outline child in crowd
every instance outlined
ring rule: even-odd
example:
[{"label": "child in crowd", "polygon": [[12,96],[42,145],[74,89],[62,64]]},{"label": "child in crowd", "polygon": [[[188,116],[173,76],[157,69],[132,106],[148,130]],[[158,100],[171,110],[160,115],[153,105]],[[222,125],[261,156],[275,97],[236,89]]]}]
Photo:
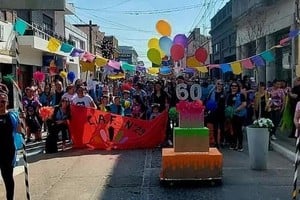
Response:
[{"label": "child in crowd", "polygon": [[150,120],[154,119],[160,114],[159,110],[160,104],[155,103],[153,104],[152,104],[151,108],[152,106],[152,111],[150,116]]}]

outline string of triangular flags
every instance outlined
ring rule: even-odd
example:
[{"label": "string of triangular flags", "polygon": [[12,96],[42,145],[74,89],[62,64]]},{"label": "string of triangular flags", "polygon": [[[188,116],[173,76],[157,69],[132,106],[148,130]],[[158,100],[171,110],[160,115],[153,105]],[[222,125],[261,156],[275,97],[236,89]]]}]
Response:
[{"label": "string of triangular flags", "polygon": [[[136,66],[123,62],[119,62],[114,60],[110,60],[100,56],[97,56],[91,53],[81,49],[75,47],[67,43],[61,41],[53,37],[52,37],[46,33],[43,33],[50,37],[49,42],[48,40],[47,48],[50,52],[54,53],[60,51],[65,53],[69,53],[69,56],[74,57],[79,57],[80,59],[80,63],[82,72],[90,71],[94,71],[95,66],[98,67],[102,67],[107,66],[117,71],[122,69],[122,70],[127,71],[136,71]],[[34,28],[33,26],[29,24],[25,21],[19,18],[18,17],[14,25],[14,30],[21,36],[25,34],[25,32],[29,27]]]},{"label": "string of triangular flags", "polygon": [[[285,46],[295,37],[299,36],[300,32],[299,30],[291,30],[288,37],[281,39],[278,45],[273,46],[273,47],[258,54],[250,57],[235,61],[227,63],[217,64],[210,64],[204,65],[196,60],[195,57],[190,57],[187,59],[186,66],[183,70],[183,72],[188,72],[192,73],[197,71],[203,73],[208,73],[209,69],[217,68],[221,69],[222,73],[231,72],[236,75],[240,75],[242,73],[242,69],[252,69],[256,67],[264,67],[268,63],[275,61],[275,55],[273,51],[276,48],[281,48]],[[158,74],[165,74],[167,75],[171,73],[171,68],[167,67],[168,66],[164,66],[160,68],[155,68],[153,67],[148,69],[148,73],[153,75]],[[174,67],[175,71],[179,71],[178,67]]]}]

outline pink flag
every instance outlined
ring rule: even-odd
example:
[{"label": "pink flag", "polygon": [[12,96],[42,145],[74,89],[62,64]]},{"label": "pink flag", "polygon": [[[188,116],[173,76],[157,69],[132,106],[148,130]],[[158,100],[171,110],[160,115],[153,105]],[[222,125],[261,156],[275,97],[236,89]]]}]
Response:
[{"label": "pink flag", "polygon": [[121,65],[120,62],[115,61],[113,60],[109,60],[108,65],[113,68],[116,69],[118,69],[119,70]]},{"label": "pink flag", "polygon": [[241,60],[241,62],[242,66],[246,69],[253,69],[254,67],[253,63],[252,62],[248,57],[247,59]]},{"label": "pink flag", "polygon": [[95,58],[95,55],[92,54],[88,52],[85,52],[84,56],[83,54],[83,59],[89,62],[93,62]]},{"label": "pink flag", "polygon": [[279,43],[280,45],[284,45],[288,42],[289,42],[291,38],[290,37],[286,37],[288,38],[281,39]]}]

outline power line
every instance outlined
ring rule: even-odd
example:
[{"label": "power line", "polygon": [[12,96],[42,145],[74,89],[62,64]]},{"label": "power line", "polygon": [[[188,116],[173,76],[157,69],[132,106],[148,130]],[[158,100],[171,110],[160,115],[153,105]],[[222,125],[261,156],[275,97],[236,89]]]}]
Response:
[{"label": "power line", "polygon": [[160,14],[164,14],[168,13],[184,11],[185,10],[189,10],[205,6],[205,2],[203,5],[203,3],[201,4],[197,4],[184,6],[171,8],[163,9],[145,10],[126,10],[122,11],[122,10],[117,12],[114,10],[104,10],[100,8],[100,9],[87,8],[77,7],[76,6],[74,7],[80,10],[95,11],[107,12],[111,14],[115,13],[118,14],[137,15],[147,15]]},{"label": "power line", "polygon": [[[129,29],[134,30],[138,32],[151,33],[153,33],[153,31],[148,30],[144,30],[133,27],[126,25],[116,22],[113,21],[105,18],[101,17],[100,16],[89,13],[85,13],[82,15],[88,16],[86,17],[92,18],[98,20],[100,19],[109,24],[119,27],[124,27]],[[90,16],[92,17],[89,17]]]}]

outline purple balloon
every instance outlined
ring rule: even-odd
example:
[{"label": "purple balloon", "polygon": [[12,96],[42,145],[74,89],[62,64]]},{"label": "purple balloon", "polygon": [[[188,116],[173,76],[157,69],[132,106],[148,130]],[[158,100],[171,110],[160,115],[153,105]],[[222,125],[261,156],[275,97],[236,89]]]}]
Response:
[{"label": "purple balloon", "polygon": [[173,42],[173,44],[180,44],[185,47],[189,46],[188,45],[188,38],[183,34],[178,34],[174,37]]}]

